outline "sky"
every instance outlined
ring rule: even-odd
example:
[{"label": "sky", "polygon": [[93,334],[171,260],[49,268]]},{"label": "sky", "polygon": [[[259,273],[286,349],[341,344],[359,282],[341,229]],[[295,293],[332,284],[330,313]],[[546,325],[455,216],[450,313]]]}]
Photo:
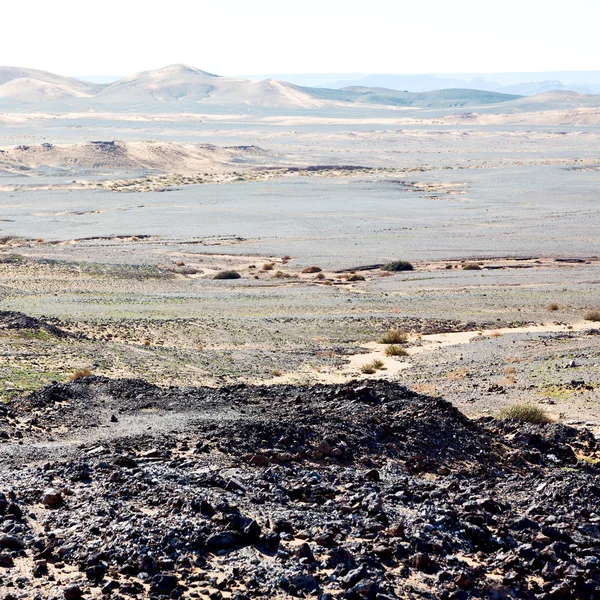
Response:
[{"label": "sky", "polygon": [[64,75],[123,75],[182,62],[222,76],[267,73],[479,73],[600,69],[598,26],[600,19],[600,0],[367,0],[107,0],[83,2],[79,0],[24,0],[2,4],[0,32],[0,65],[36,68]]}]

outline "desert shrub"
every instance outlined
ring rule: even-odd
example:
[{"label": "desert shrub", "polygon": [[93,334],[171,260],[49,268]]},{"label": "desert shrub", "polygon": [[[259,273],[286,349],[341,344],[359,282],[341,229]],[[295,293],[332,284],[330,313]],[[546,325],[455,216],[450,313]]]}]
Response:
[{"label": "desert shrub", "polygon": [[408,356],[408,352],[403,348],[397,345],[393,344],[387,347],[385,351],[386,356],[391,357],[403,357]]},{"label": "desert shrub", "polygon": [[376,359],[369,363],[366,364],[361,367],[361,372],[365,374],[373,374],[384,366],[384,362],[379,359]]},{"label": "desert shrub", "polygon": [[445,269],[452,269],[453,267],[453,265],[451,264],[446,264]]},{"label": "desert shrub", "polygon": [[25,256],[17,254],[10,254],[6,255],[2,255],[0,258],[0,263],[7,264],[15,264],[24,263],[26,260]]},{"label": "desert shrub", "polygon": [[469,263],[465,263],[462,265],[462,269],[465,270],[481,270],[481,266],[476,263],[470,262]]},{"label": "desert shrub", "polygon": [[600,322],[600,310],[590,310],[584,315],[584,319],[588,321],[599,322]]},{"label": "desert shrub", "polygon": [[75,369],[71,375],[70,375],[68,380],[73,381],[87,377],[92,376],[92,372],[88,369],[86,368],[78,368],[80,369]]},{"label": "desert shrub", "polygon": [[213,279],[218,280],[226,280],[237,279],[241,278],[241,275],[236,271],[230,270],[228,271],[223,271],[219,272],[213,276]]},{"label": "desert shrub", "polygon": [[262,270],[264,271],[268,271],[273,270],[274,266],[274,263],[265,263],[264,265],[263,263]]},{"label": "desert shrub", "polygon": [[410,262],[406,261],[398,260],[399,261],[394,261],[387,263],[383,265],[382,270],[387,271],[395,272],[406,271],[410,271],[415,270],[413,266]]},{"label": "desert shrub", "polygon": [[322,271],[322,270],[320,267],[316,266],[311,266],[304,268],[302,271],[302,273],[312,274],[313,273],[318,273]]},{"label": "desert shrub", "polygon": [[403,344],[407,343],[408,339],[408,335],[406,333],[399,330],[390,330],[381,337],[378,341],[378,343],[383,344]]},{"label": "desert shrub", "polygon": [[325,275],[322,273],[318,273],[315,277],[315,279],[319,280],[323,280],[325,279]]},{"label": "desert shrub", "polygon": [[359,274],[351,274],[347,279],[348,282],[363,281],[365,281],[365,277]]},{"label": "desert shrub", "polygon": [[547,306],[547,310],[552,311],[558,311],[560,307],[559,306],[557,303],[551,303]]},{"label": "desert shrub", "polygon": [[550,419],[546,412],[541,407],[528,404],[515,404],[502,409],[498,415],[498,419],[503,421],[510,420],[526,423],[540,424],[549,422]]},{"label": "desert shrub", "polygon": [[282,279],[287,278],[291,278],[292,276],[291,274],[281,271],[276,271],[273,275],[272,277],[275,278]]}]

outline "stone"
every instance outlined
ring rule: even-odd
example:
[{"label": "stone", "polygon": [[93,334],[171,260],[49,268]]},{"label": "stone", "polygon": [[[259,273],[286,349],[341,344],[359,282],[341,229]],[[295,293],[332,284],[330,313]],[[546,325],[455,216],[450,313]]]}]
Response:
[{"label": "stone", "polygon": [[42,503],[47,507],[51,509],[55,509],[60,508],[63,504],[63,497],[60,491],[53,488],[48,488],[50,489],[45,490],[42,497]]}]

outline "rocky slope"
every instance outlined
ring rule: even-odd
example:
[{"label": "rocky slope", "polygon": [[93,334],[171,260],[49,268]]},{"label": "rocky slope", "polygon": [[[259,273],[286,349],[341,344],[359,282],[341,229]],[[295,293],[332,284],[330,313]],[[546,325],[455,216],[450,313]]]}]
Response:
[{"label": "rocky slope", "polygon": [[394,383],[257,387],[238,385],[219,388],[158,388],[141,381],[87,377],[66,385],[55,384],[0,409],[2,479],[0,499],[0,581],[6,597],[86,598],[271,598],[298,597],[362,599],[419,598],[597,598],[600,581],[600,519],[595,510],[600,493],[595,440],[590,433],[555,424],[539,426],[469,420],[444,400],[418,395]]}]

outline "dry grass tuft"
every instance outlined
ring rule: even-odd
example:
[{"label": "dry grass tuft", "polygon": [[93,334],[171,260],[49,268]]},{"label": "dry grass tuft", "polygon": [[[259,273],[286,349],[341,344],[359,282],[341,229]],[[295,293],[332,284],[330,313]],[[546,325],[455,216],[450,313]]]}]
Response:
[{"label": "dry grass tuft", "polygon": [[408,336],[406,333],[399,330],[390,330],[379,339],[377,343],[384,344],[406,344],[408,341]]},{"label": "dry grass tuft", "polygon": [[370,363],[364,364],[361,368],[361,372],[364,374],[373,374],[384,366],[384,362],[379,359],[375,359]]},{"label": "dry grass tuft", "polygon": [[557,303],[551,303],[547,305],[547,310],[550,311],[558,311],[560,307],[559,306]]},{"label": "dry grass tuft", "polygon": [[274,266],[274,263],[265,263],[264,265],[263,263],[262,270],[265,271],[269,271],[273,270]]},{"label": "dry grass tuft", "polygon": [[538,406],[527,404],[515,404],[502,409],[498,415],[498,419],[503,421],[510,420],[524,423],[541,424],[550,422],[550,418],[544,410]]},{"label": "dry grass tuft", "polygon": [[322,271],[320,267],[312,265],[314,266],[305,267],[302,271],[302,273],[309,274],[318,273]]},{"label": "dry grass tuft", "polygon": [[237,279],[241,278],[241,276],[237,271],[233,271],[229,270],[230,271],[222,271],[218,273],[216,273],[213,277],[214,280],[228,280]]},{"label": "dry grass tuft", "polygon": [[391,357],[404,357],[408,356],[408,352],[403,348],[397,345],[393,344],[387,347],[385,351],[386,356]]},{"label": "dry grass tuft", "polygon": [[584,315],[584,319],[587,321],[600,322],[600,310],[590,310]]},{"label": "dry grass tuft", "polygon": [[465,270],[481,270],[481,266],[476,263],[470,262],[469,263],[465,263],[462,265],[462,269]]},{"label": "dry grass tuft", "polygon": [[365,277],[359,274],[353,274],[346,278],[348,282],[365,281]]},{"label": "dry grass tuft", "polygon": [[92,371],[86,368],[78,368],[80,369],[75,369],[71,375],[70,374],[69,379],[70,381],[74,381],[91,376],[93,375]]},{"label": "dry grass tuft", "polygon": [[382,270],[385,271],[391,272],[410,271],[415,270],[413,266],[410,262],[406,261],[398,260],[399,261],[394,261],[387,263],[382,266]]}]

